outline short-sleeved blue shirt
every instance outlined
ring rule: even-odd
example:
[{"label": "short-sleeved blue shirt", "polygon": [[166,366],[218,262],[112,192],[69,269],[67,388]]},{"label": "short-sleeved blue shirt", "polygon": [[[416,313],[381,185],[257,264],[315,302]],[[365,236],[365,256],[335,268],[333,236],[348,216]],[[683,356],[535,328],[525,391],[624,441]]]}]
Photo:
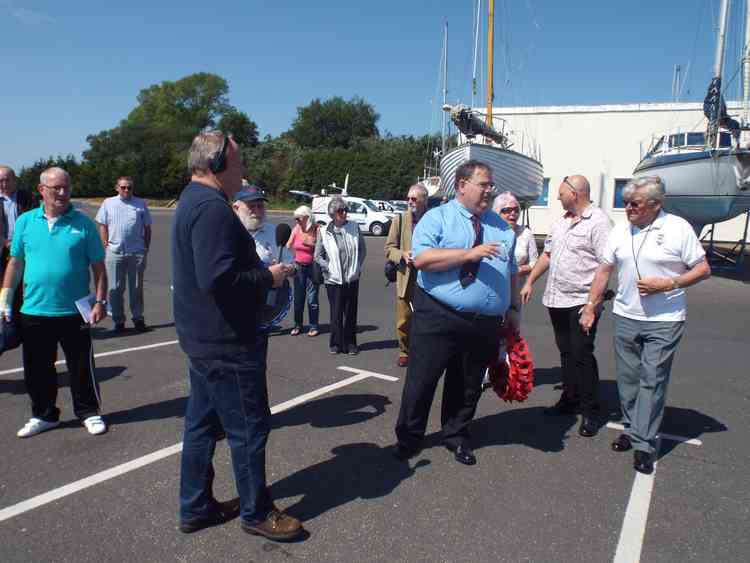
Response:
[{"label": "short-sleeved blue shirt", "polygon": [[104,259],[104,250],[93,221],[71,206],[50,229],[42,206],[21,215],[16,222],[11,249],[11,256],[24,260],[24,300],[21,312],[29,315],[50,316],[63,316],[77,314],[76,301],[90,293],[90,281],[89,266]]},{"label": "short-sleeved blue shirt", "polygon": [[[499,242],[501,256],[482,260],[475,281],[464,288],[460,282],[460,267],[438,272],[418,271],[417,284],[434,298],[457,311],[489,315],[504,315],[510,304],[510,278],[517,270],[514,257],[515,245],[515,235],[511,227],[493,211],[488,210],[480,218],[483,231],[483,243]],[[441,249],[468,249],[473,246],[475,235],[470,212],[455,199],[430,210],[418,222],[412,237],[412,250],[415,258],[423,251],[430,248]]]}]

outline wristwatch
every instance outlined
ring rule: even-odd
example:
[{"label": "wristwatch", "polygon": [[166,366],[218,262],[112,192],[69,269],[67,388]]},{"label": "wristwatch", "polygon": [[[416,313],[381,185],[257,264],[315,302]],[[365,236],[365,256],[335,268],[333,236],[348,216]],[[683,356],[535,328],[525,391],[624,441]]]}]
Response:
[{"label": "wristwatch", "polygon": [[96,300],[95,303],[106,307],[106,306],[108,303],[108,301],[103,299],[101,300]]}]

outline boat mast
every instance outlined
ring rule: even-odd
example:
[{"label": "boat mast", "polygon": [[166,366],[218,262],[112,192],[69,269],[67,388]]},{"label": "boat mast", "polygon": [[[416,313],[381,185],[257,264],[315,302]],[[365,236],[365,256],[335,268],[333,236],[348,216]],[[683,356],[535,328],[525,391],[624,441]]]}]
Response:
[{"label": "boat mast", "polygon": [[[443,62],[443,107],[447,104],[448,85],[447,84],[447,69],[448,47],[448,23],[446,20],[444,30]],[[441,155],[445,155],[446,149],[447,123],[447,117],[446,112],[443,112],[442,121],[442,133],[441,138],[442,142],[441,147]]]},{"label": "boat mast", "polygon": [[488,19],[487,60],[487,103],[486,124],[491,127],[493,126],[493,107],[494,97],[493,84],[494,78],[493,74],[494,30],[494,0],[488,0]]},{"label": "boat mast", "polygon": [[480,14],[481,8],[481,0],[477,0],[477,7],[475,23],[475,38],[472,79],[472,91],[471,108],[474,108],[475,104],[475,98],[477,91],[477,64],[478,56],[479,34],[479,30],[481,18]]},{"label": "boat mast", "polygon": [[[729,0],[722,0],[721,4],[719,26],[716,49],[712,84],[715,84],[717,90],[715,93],[717,102],[721,108],[721,82],[724,60],[727,23],[729,11]],[[707,144],[712,147],[716,147],[718,141],[719,121],[721,110],[717,111],[717,119],[709,121]]]},{"label": "boat mast", "polygon": [[743,112],[742,125],[747,127],[750,110],[750,2],[746,2],[745,42],[743,52]]}]

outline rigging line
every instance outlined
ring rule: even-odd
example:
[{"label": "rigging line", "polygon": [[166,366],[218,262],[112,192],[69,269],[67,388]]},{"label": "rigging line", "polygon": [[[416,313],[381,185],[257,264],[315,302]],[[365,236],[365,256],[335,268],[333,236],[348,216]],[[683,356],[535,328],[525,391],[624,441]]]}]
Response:
[{"label": "rigging line", "polygon": [[694,39],[691,56],[688,60],[688,69],[682,83],[679,94],[682,97],[684,87],[689,82],[689,71],[693,60],[695,60],[698,46],[698,42],[703,20],[704,22],[704,14],[706,7],[709,3],[702,0],[696,0],[699,12],[697,20],[698,22]]}]

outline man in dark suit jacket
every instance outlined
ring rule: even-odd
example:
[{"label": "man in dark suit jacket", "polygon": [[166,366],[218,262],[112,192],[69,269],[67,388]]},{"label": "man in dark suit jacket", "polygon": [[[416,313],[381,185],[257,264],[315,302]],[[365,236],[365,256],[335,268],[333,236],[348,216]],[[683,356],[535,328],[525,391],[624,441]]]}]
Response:
[{"label": "man in dark suit jacket", "polygon": [[2,269],[4,270],[9,257],[9,251],[16,220],[21,214],[29,210],[33,205],[33,201],[31,196],[27,191],[17,189],[17,178],[13,169],[7,166],[0,165],[0,205],[0,236],[3,240],[2,261]]},{"label": "man in dark suit jacket", "polygon": [[427,209],[428,192],[424,185],[416,184],[410,187],[407,197],[409,209],[402,214],[396,216],[391,224],[390,230],[385,245],[386,259],[398,264],[396,283],[397,298],[396,303],[396,330],[399,343],[399,357],[396,365],[402,367],[408,365],[409,350],[408,343],[409,327],[412,311],[412,300],[416,278],[416,270],[413,265],[412,248],[411,242],[413,229]]}]

